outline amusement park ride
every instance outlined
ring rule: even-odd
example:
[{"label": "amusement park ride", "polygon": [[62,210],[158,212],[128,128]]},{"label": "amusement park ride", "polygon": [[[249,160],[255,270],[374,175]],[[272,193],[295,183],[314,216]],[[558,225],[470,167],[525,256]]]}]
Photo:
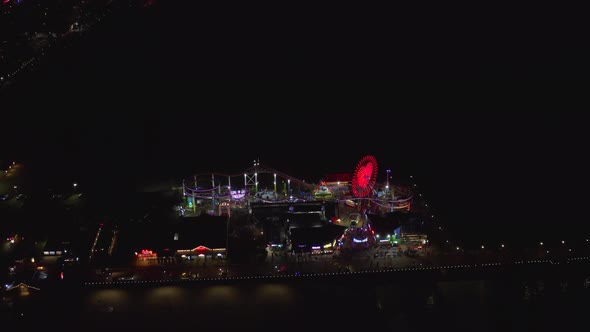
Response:
[{"label": "amusement park ride", "polygon": [[309,183],[276,170],[266,165],[261,165],[258,160],[254,160],[253,166],[238,174],[209,173],[194,175],[192,180],[183,180],[183,194],[187,208],[197,214],[197,207],[200,211],[215,215],[231,215],[231,208],[247,208],[251,202],[277,203],[315,201],[320,200],[341,201],[364,212],[392,212],[396,210],[410,210],[414,193],[408,188],[396,185],[389,187],[390,171],[387,170],[386,186],[377,185],[378,165],[376,158],[370,154],[361,159],[357,165],[350,181],[327,182],[321,181],[317,184]]}]

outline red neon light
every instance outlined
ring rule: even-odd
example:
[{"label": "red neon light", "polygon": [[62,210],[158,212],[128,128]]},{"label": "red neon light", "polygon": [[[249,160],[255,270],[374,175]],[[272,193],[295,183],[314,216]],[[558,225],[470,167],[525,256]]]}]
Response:
[{"label": "red neon light", "polygon": [[353,194],[357,197],[366,197],[370,195],[372,191],[374,185],[376,181],[378,170],[378,165],[375,157],[371,155],[367,155],[361,159],[356,168],[352,181],[352,186]]},{"label": "red neon light", "polygon": [[209,251],[210,249],[204,246],[199,246],[195,248],[194,247],[193,251]]},{"label": "red neon light", "polygon": [[4,0],[3,3],[5,4],[9,2],[11,0]]},{"label": "red neon light", "polygon": [[156,258],[158,257],[157,253],[155,253],[151,250],[142,249],[140,254],[138,254],[138,258],[139,257],[143,259],[152,258]]}]

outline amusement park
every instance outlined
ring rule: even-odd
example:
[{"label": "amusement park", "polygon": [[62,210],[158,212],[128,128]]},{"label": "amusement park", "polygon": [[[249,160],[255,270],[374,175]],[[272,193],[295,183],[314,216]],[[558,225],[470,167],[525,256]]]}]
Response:
[{"label": "amusement park", "polygon": [[[171,185],[164,192],[145,193],[146,211],[125,222],[107,218],[87,227],[83,237],[78,234],[79,229],[64,228],[49,235],[38,256],[39,261],[56,262],[63,259],[63,265],[74,270],[79,258],[92,265],[119,269],[115,270],[96,269],[89,273],[91,282],[169,279],[193,279],[274,274],[332,272],[369,269],[375,266],[404,266],[412,264],[434,252],[436,240],[423,209],[424,203],[413,182],[403,183],[403,176],[393,179],[391,169],[380,166],[375,155],[365,155],[347,172],[325,174],[315,183],[306,181],[256,160],[240,173],[227,174],[215,172],[195,174],[179,180],[183,186]],[[10,241],[19,242],[20,237],[9,233]],[[77,201],[82,201],[88,196],[75,194]]]},{"label": "amusement park", "polygon": [[253,166],[246,169],[243,173],[233,174],[211,173],[201,173],[182,181],[183,195],[185,199],[183,206],[185,213],[199,214],[206,213],[212,215],[230,215],[232,208],[246,208],[252,203],[266,203],[271,204],[321,201],[340,202],[348,206],[357,208],[365,213],[393,212],[400,210],[411,211],[413,193],[409,187],[390,183],[391,171],[386,169],[385,182],[377,182],[379,171],[377,160],[373,155],[367,155],[361,159],[354,171],[350,173],[328,174],[318,183],[309,183],[274,169],[254,159]]},{"label": "amusement park", "polygon": [[205,215],[230,218],[237,211],[247,211],[260,235],[266,241],[269,255],[284,253],[301,253],[346,255],[369,248],[386,247],[395,255],[397,247],[403,244],[406,250],[419,255],[428,241],[427,236],[420,229],[419,216],[414,211],[414,192],[409,185],[393,182],[390,169],[382,170],[375,156],[367,155],[360,159],[355,168],[346,173],[325,174],[318,183],[310,183],[275,169],[257,160],[253,161],[252,166],[237,174],[206,173],[194,175],[182,181],[183,204],[178,208],[182,216],[191,217]]}]

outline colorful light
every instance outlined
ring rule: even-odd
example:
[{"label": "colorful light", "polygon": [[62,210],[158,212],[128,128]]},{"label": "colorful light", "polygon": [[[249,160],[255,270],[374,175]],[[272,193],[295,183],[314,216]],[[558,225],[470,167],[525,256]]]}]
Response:
[{"label": "colorful light", "polygon": [[367,197],[371,194],[372,190],[377,178],[378,168],[377,161],[375,157],[371,155],[367,155],[361,159],[357,166],[353,176],[352,183],[352,188],[353,194],[357,197]]},{"label": "colorful light", "polygon": [[232,190],[231,193],[232,198],[235,199],[241,199],[245,197],[246,191],[244,190]]}]

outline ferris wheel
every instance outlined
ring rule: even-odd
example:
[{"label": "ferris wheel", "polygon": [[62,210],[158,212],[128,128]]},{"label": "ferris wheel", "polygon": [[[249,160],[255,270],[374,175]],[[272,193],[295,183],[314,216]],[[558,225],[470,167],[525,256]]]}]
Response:
[{"label": "ferris wheel", "polygon": [[368,156],[363,157],[357,165],[352,179],[352,191],[355,197],[368,197],[371,193],[376,182],[378,173],[378,166],[377,161],[375,157],[371,155],[366,155]]}]

